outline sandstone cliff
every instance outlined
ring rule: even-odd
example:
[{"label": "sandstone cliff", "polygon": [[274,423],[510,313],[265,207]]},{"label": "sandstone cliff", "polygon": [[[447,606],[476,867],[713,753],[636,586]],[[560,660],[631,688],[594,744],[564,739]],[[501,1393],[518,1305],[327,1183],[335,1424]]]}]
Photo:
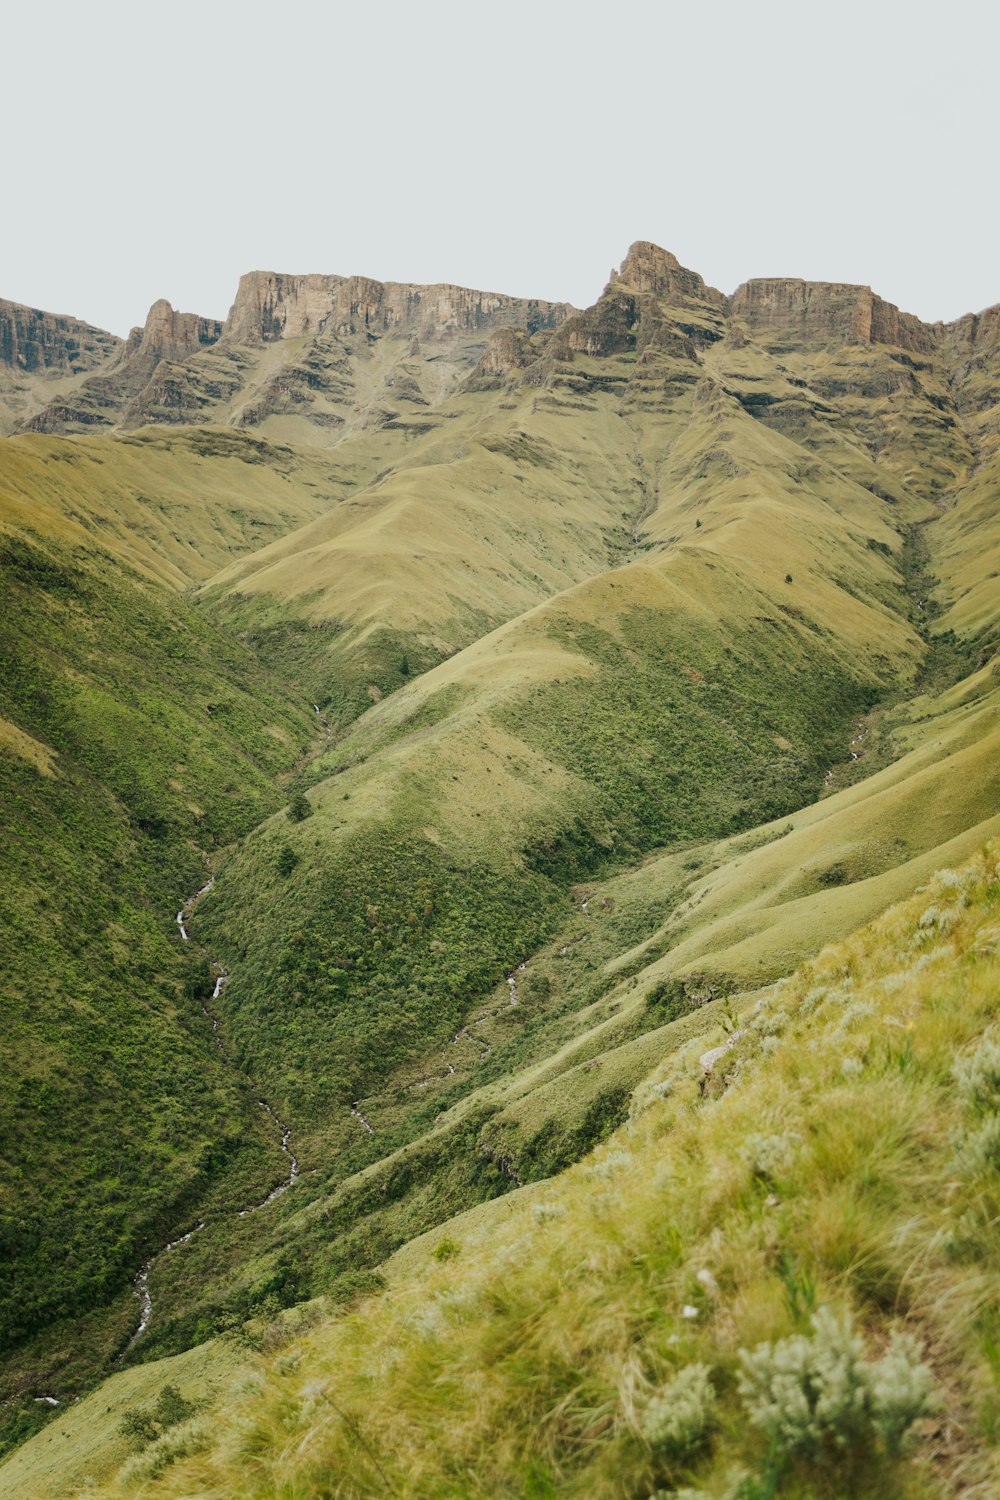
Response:
[{"label": "sandstone cliff", "polygon": [[102,369],[79,384],[70,395],[53,400],[28,423],[30,430],[52,432],[130,425],[130,407],[137,401],[143,414],[141,420],[171,420],[169,401],[165,403],[142,397],[165,363],[180,363],[217,342],[222,331],[222,323],[193,314],[176,312],[168,301],[161,298],[152,305],[143,326],[134,328]]},{"label": "sandstone cliff", "polygon": [[149,361],[155,363],[162,359],[182,360],[192,354],[217,342],[223,330],[223,323],[193,314],[176,312],[166,299],[160,299],[151,306],[144,326],[132,329],[123,352],[124,363],[133,369],[137,361]]},{"label": "sandstone cliff", "polygon": [[322,334],[343,337],[363,332],[384,333],[405,328],[424,338],[507,326],[523,327],[529,331],[557,326],[572,310],[567,304],[517,298],[447,285],[422,285],[383,283],[362,276],[291,276],[268,272],[253,272],[241,277],[236,299],[224,326],[223,338],[226,343],[250,343]]},{"label": "sandstone cliff", "polygon": [[27,422],[52,396],[55,390],[63,390],[81,382],[89,372],[105,367],[114,361],[122,347],[122,340],[115,335],[73,318],[49,313],[0,299],[0,434],[11,431]]},{"label": "sandstone cliff", "polygon": [[618,271],[612,271],[606,292],[620,286],[641,293],[648,293],[667,300],[706,302],[721,309],[726,307],[727,300],[723,293],[707,286],[699,274],[682,266],[674,255],[647,241],[636,241],[630,248],[626,257]]},{"label": "sandstone cliff", "polygon": [[46,373],[74,375],[97,368],[104,364],[120,349],[122,342],[117,336],[70,317],[51,314],[0,299],[0,364],[29,374]]},{"label": "sandstone cliff", "polygon": [[794,279],[754,279],[739,286],[731,300],[732,315],[742,321],[753,335],[771,344],[792,347],[825,343],[848,344],[880,343],[922,353],[931,353],[936,345],[934,331],[917,318],[880,299],[868,286],[831,283],[812,283]]},{"label": "sandstone cliff", "polygon": [[565,304],[450,286],[383,282],[368,277],[255,271],[243,276],[225,323],[179,312],[160,300],[125,343],[82,324],[0,304],[1,369],[65,376],[31,405],[20,391],[20,425],[53,432],[182,422],[265,428],[281,440],[329,445],[366,428],[385,427],[417,437],[445,419],[433,413],[454,395],[525,383],[544,392],[538,399],[554,404],[614,393],[629,407],[668,412],[707,375],[718,390],[768,426],[822,447],[824,429],[841,426],[875,453],[898,451],[901,467],[919,429],[938,434],[931,446],[939,467],[914,481],[930,495],[944,491],[970,457],[970,437],[953,413],[976,410],[983,439],[1000,424],[993,399],[999,355],[1000,313],[994,308],[948,325],[927,325],[862,286],[771,277],[747,281],[729,298],[663,248],[643,239],[634,243],[594,306],[580,312]]}]

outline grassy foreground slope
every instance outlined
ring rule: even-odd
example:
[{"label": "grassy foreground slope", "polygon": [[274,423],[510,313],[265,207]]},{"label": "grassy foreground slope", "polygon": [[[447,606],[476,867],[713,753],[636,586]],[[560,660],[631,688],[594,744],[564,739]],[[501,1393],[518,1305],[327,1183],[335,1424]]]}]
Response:
[{"label": "grassy foreground slope", "polygon": [[[636,1093],[630,1121],[605,1148],[559,1177],[475,1210],[406,1249],[387,1267],[388,1289],[281,1350],[252,1391],[218,1398],[132,1459],[108,1494],[188,1497],[343,1496],[710,1496],[716,1499],[990,1496],[999,1482],[995,1375],[997,1162],[1000,849],[995,842],[963,868],[938,874],[921,892],[779,983],[735,1002],[736,1029],[708,1037],[729,1050],[700,1063],[704,1039],[675,1050]],[[44,1439],[35,1439],[0,1474],[30,1494]],[[59,1420],[79,1434],[81,1412]]]}]

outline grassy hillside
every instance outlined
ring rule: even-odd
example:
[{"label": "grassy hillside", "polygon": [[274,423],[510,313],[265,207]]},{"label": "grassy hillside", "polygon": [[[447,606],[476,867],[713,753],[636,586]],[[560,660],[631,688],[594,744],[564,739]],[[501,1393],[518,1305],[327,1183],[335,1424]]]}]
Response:
[{"label": "grassy hillside", "polygon": [[[620,338],[621,291],[559,333],[566,341],[541,359],[540,383],[474,392],[452,449],[435,437],[389,480],[211,583],[205,604],[232,623],[273,615],[256,648],[289,671],[293,612],[312,599],[317,638],[335,608],[360,616],[339,638],[346,673],[397,604],[400,647],[463,623],[441,586],[456,545],[472,548],[462,586],[488,598],[488,552],[474,550],[479,526],[514,491],[525,448],[491,500],[477,479],[499,451],[502,424],[546,437],[550,488],[576,465],[587,497],[599,493],[616,443],[643,497],[623,565],[575,585],[467,647],[374,707],[311,764],[306,818],[280,813],[237,850],[198,913],[198,931],[233,973],[221,1005],[233,1053],[292,1123],[300,1157],[314,1173],[252,1226],[218,1222],[156,1273],[159,1317],[144,1343],[148,1355],[206,1336],[271,1293],[288,1302],[334,1285],[447,1213],[562,1167],[613,1126],[655,1049],[705,1024],[724,991],[786,972],[801,956],[912,887],[951,841],[981,838],[996,810],[989,680],[962,689],[980,706],[961,730],[943,701],[921,708],[945,734],[864,791],[847,792],[814,816],[799,811],[834,781],[872,704],[903,695],[919,669],[940,688],[975,661],[975,645],[928,645],[928,538],[939,523],[934,453],[920,434],[936,388],[868,397],[866,436],[851,415],[776,413],[746,400],[730,366],[777,381],[774,355],[739,338],[710,340],[702,361],[676,332],[683,319],[710,335],[716,314],[696,290],[692,306],[639,297],[638,335]],[[406,559],[405,504],[424,483],[451,498],[426,534],[426,551],[361,615],[380,545]],[[909,435],[914,461],[878,467],[868,438],[876,424]],[[635,877],[645,899],[623,901],[605,878],[664,843],[669,852]],[[910,750],[903,710],[869,726],[885,760]],[[509,554],[518,561],[553,544],[541,528]],[[504,1004],[506,977],[528,962],[517,1007]],[[568,488],[566,504],[585,538],[594,519]],[[956,766],[973,774],[956,797],[942,794]],[[577,904],[593,890],[582,932]],[[610,908],[607,948],[596,937]]]},{"label": "grassy hillside", "polygon": [[[2,1442],[20,1440],[51,1414],[42,1394],[69,1400],[110,1369],[138,1322],[131,1281],[146,1262],[153,1314],[123,1373],[218,1338],[256,1341],[274,1313],[320,1296],[342,1306],[381,1282],[387,1257],[463,1210],[507,1222],[494,1202],[564,1170],[623,1124],[642,1078],[710,1038],[748,990],[773,983],[996,833],[999,818],[994,355],[988,320],[931,331],[856,288],[751,283],[729,301],[653,246],[638,245],[595,307],[550,326],[510,327],[427,357],[399,337],[217,347],[157,371],[153,420],[215,418],[234,427],[153,427],[119,436],[22,436],[0,444],[0,556],[6,592],[0,759],[10,831],[3,847],[5,1000],[3,1245],[19,1276],[3,1292]],[[534,1477],[511,1468],[496,1493],[557,1493],[576,1462],[541,1445]],[[80,1450],[75,1483],[109,1469],[105,1440]],[[343,408],[335,445],[306,445],[306,427]],[[214,873],[181,938],[173,914]],[[319,393],[306,415],[292,398],[300,387]],[[394,387],[406,412],[375,408]],[[169,1426],[149,1409],[133,1429]]]},{"label": "grassy hillside", "polygon": [[[777,977],[923,881],[943,861],[961,859],[997,826],[997,688],[988,668],[961,686],[891,711],[893,747],[903,757],[795,815],[727,838],[678,845],[617,876],[585,880],[553,905],[549,941],[519,954],[523,967],[500,965],[443,1033],[430,1017],[409,1036],[401,1023],[419,1005],[419,989],[396,1010],[397,1028],[372,1055],[363,1050],[369,1019],[299,1001],[275,1009],[273,1044],[244,1054],[251,1069],[262,1068],[268,1089],[330,1083],[332,1070],[306,1069],[307,1048],[339,1062],[352,1044],[373,1069],[358,1093],[304,1118],[292,1094],[297,1150],[313,1173],[255,1222],[218,1221],[156,1272],[157,1317],[143,1344],[148,1354],[168,1351],[226,1326],[270,1294],[288,1301],[346,1285],[359,1267],[374,1266],[402,1242],[465,1207],[561,1169],[616,1126],[638,1081],[666,1052],[711,1026],[730,994]],[[226,1024],[239,1040],[269,1023],[265,1012],[241,1014],[244,989],[236,969]],[[318,967],[299,981],[303,997],[323,995],[336,974]],[[453,952],[428,947],[409,963],[454,962]],[[280,900],[283,880],[271,877],[256,916]],[[428,889],[440,872],[425,861],[420,871]],[[322,808],[299,828],[322,827]],[[316,943],[322,928],[302,929]],[[371,967],[368,993],[378,998]],[[207,903],[196,923],[209,923]]]},{"label": "grassy hillside", "polygon": [[180,590],[202,581],[234,556],[261,546],[270,538],[319,514],[338,499],[346,478],[318,456],[296,453],[253,436],[218,430],[178,433],[151,430],[120,439],[60,438],[26,435],[0,443],[0,527],[16,533],[23,531],[89,551],[103,551],[134,572]]},{"label": "grassy hillside", "polygon": [[206,960],[177,941],[176,910],[206,880],[204,862],[282,800],[275,780],[292,770],[315,734],[315,717],[267,679],[251,656],[182,598],[119,566],[108,553],[7,534],[0,542],[5,606],[0,633],[6,666],[0,691],[0,764],[4,833],[0,841],[4,1023],[0,1233],[4,1249],[0,1293],[4,1437],[42,1414],[30,1401],[36,1391],[74,1392],[123,1347],[137,1317],[128,1286],[142,1257],[177,1224],[220,1193],[223,1201],[266,1188],[282,1172],[280,1151],[245,1081],[220,1054],[202,1006],[213,987]]},{"label": "grassy hillside", "polygon": [[[729,1050],[709,1061],[702,1039],[673,1052],[635,1095],[630,1121],[606,1147],[559,1178],[474,1211],[409,1247],[387,1266],[388,1289],[282,1349],[249,1394],[227,1393],[138,1454],[106,1493],[218,1496],[328,1493],[332,1473],[346,1495],[625,1495],[922,1497],[990,1493],[998,1481],[992,1353],[996,1335],[995,1180],[998,846],[939,876],[917,895],[775,986],[734,1000],[731,1027],[707,1038]],[[28,1493],[44,1451],[38,1438],[14,1461]],[[67,1421],[67,1444],[81,1432],[76,1414]]]}]

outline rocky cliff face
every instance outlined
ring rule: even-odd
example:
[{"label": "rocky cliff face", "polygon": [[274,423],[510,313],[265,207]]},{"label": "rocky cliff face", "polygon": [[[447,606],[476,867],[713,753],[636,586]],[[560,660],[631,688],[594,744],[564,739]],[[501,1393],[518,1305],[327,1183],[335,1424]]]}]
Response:
[{"label": "rocky cliff face", "polygon": [[[680,265],[675,256],[647,241],[635,242],[618,271],[613,270],[605,291],[593,307],[571,315],[559,328],[543,356],[549,363],[577,355],[600,359],[636,355],[649,362],[656,355],[695,361],[697,349],[724,337],[727,299],[721,292],[707,286],[700,275]],[[545,364],[530,377],[534,380],[544,378]]]},{"label": "rocky cliff face", "polygon": [[121,348],[122,340],[114,335],[73,318],[55,315],[0,299],[0,364],[16,372],[70,376],[98,368],[108,362]]},{"label": "rocky cliff face", "polygon": [[936,341],[933,329],[876,296],[869,287],[846,284],[808,282],[785,278],[752,280],[740,286],[731,299],[731,315],[744,323],[752,335],[770,344],[791,348],[824,344],[885,344],[921,353],[932,353]]},{"label": "rocky cliff face", "polygon": [[222,332],[223,324],[216,320],[204,318],[194,314],[176,312],[166,299],[160,299],[151,306],[144,327],[132,329],[124,350],[124,362],[129,365],[134,361],[151,361],[155,363],[163,359],[181,360],[217,342]]},{"label": "rocky cliff face", "polygon": [[337,289],[344,282],[340,276],[306,275],[284,275],[278,273],[255,271],[241,277],[236,298],[223,327],[223,341],[232,344],[249,344],[318,334],[330,312]]},{"label": "rocky cliff face", "polygon": [[29,422],[35,414],[51,400],[54,388],[61,390],[83,381],[89,373],[106,367],[115,361],[123,347],[122,340],[115,335],[73,318],[52,314],[0,299],[0,435],[13,431]]},{"label": "rocky cliff face", "polygon": [[723,293],[707,286],[699,274],[682,266],[674,255],[647,241],[636,241],[631,247],[619,270],[612,270],[607,291],[620,287],[670,300],[706,302],[721,309],[726,306],[727,300]]},{"label": "rocky cliff face", "polygon": [[253,343],[325,334],[343,338],[365,332],[382,334],[404,329],[426,338],[506,326],[522,327],[532,332],[545,327],[556,327],[572,310],[567,304],[521,299],[448,285],[420,285],[384,283],[360,276],[290,276],[267,272],[253,272],[241,278],[236,299],[224,326],[223,339],[226,343]]},{"label": "rocky cliff face", "polygon": [[105,367],[82,382],[71,394],[49,404],[27,424],[34,431],[90,430],[121,425],[138,425],[130,420],[134,404],[138,402],[145,420],[173,420],[170,400],[142,399],[151,382],[161,382],[163,367],[186,361],[193,355],[215,345],[222,331],[222,323],[193,314],[176,312],[168,301],[162,298],[151,306],[144,326],[133,328],[128,338]]},{"label": "rocky cliff face", "polygon": [[429,411],[461,389],[472,392],[520,382],[583,399],[611,390],[644,410],[665,409],[706,375],[757,419],[798,439],[804,424],[843,421],[876,452],[881,444],[906,450],[913,422],[938,432],[934,452],[952,456],[926,481],[930,492],[946,488],[966,457],[950,410],[978,410],[984,440],[1000,422],[992,400],[1000,354],[1000,312],[994,308],[947,325],[926,325],[862,286],[778,278],[752,279],[728,297],[652,241],[636,241],[590,309],[439,284],[386,283],[362,276],[298,275],[259,271],[243,276],[225,324],[154,304],[143,328],[133,330],[126,344],[85,325],[0,303],[0,370],[69,374],[73,383],[33,417],[22,401],[21,425],[52,432],[131,427],[162,422],[264,427],[287,440],[329,445],[365,427],[386,426],[416,434],[428,431]]},{"label": "rocky cliff face", "polygon": [[[474,367],[492,332],[506,330],[526,337],[558,327],[572,310],[566,305],[442,285],[425,286],[379,282],[370,278],[253,272],[243,277],[226,323],[175,312],[166,300],[154,304],[143,328],[134,330],[111,363],[67,397],[51,403],[29,423],[33,430],[52,432],[205,421],[256,427],[274,417],[295,419],[304,440],[330,443],[349,427],[386,424],[399,418],[399,405],[425,406],[457,386]],[[290,346],[284,359],[264,358],[264,347],[278,343]],[[392,348],[374,357],[374,345],[385,338]]]}]

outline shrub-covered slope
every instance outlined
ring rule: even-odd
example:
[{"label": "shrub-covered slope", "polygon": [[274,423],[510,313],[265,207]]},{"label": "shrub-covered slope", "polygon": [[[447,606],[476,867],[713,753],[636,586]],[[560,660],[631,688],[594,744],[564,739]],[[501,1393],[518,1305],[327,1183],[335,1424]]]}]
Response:
[{"label": "shrub-covered slope", "polygon": [[4,609],[0,618],[0,777],[3,813],[0,888],[4,1048],[0,1059],[3,1157],[0,1173],[0,1336],[5,1420],[22,1391],[77,1388],[123,1346],[137,1318],[127,1287],[144,1255],[226,1178],[230,1194],[263,1190],[282,1171],[277,1147],[246,1084],[220,1054],[202,1005],[213,989],[207,963],[178,940],[174,912],[206,880],[204,857],[226,846],[281,800],[275,779],[291,770],[314,735],[314,716],[262,675],[251,655],[181,597],[125,569],[109,553],[8,532],[0,541]]},{"label": "shrub-covered slope", "polygon": [[[211,1497],[297,1495],[491,1495],[779,1497],[987,1496],[1000,1481],[995,1441],[996,1179],[999,851],[995,843],[960,870],[941,872],[917,895],[775,986],[735,1000],[727,1029],[675,1051],[634,1095],[630,1122],[601,1150],[557,1179],[474,1211],[409,1247],[387,1266],[388,1290],[333,1318],[267,1361],[257,1387],[216,1400],[137,1454],[108,1493]],[[30,1489],[39,1438],[0,1473]],[[59,1419],[50,1441],[70,1443],[85,1411]]]}]

